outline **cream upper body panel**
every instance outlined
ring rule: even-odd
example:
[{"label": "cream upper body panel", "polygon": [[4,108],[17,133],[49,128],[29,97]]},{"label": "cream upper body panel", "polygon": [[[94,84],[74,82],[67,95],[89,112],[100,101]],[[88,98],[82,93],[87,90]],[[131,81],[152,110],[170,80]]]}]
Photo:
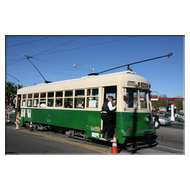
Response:
[{"label": "cream upper body panel", "polygon": [[149,84],[149,83],[145,78],[135,74],[134,72],[128,71],[124,71],[126,72],[122,72],[104,75],[96,76],[91,76],[83,77],[78,79],[68,80],[57,82],[49,83],[47,84],[45,83],[33,86],[27,87],[22,88],[18,90],[18,94],[36,93],[41,92],[59,91],[66,90],[80,89],[101,87],[117,85],[123,87],[133,87],[133,84],[137,86],[138,82],[143,82]]}]

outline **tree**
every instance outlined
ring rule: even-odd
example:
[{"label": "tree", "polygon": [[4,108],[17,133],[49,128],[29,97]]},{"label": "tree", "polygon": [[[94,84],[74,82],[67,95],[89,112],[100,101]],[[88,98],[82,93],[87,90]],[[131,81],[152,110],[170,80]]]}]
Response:
[{"label": "tree", "polygon": [[177,100],[179,101],[175,101],[175,105],[177,110],[183,110],[183,101],[181,100]]},{"label": "tree", "polygon": [[[17,85],[14,84],[16,83],[9,82],[5,82],[5,105],[9,105],[9,102],[11,102],[12,104],[13,100],[12,98],[15,96],[16,96],[17,92]],[[23,87],[23,85],[19,85],[18,89],[19,87],[19,89]]]},{"label": "tree", "polygon": [[[153,101],[152,103],[152,107],[157,110],[159,110],[160,107],[163,107],[167,109],[168,104],[167,100],[159,100],[157,101]],[[159,96],[161,97],[167,97],[167,95],[165,94],[163,95]]]}]

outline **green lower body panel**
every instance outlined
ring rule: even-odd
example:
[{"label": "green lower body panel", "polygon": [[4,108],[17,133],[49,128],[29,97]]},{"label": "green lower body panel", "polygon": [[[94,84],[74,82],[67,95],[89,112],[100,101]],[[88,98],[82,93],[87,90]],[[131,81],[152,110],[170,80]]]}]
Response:
[{"label": "green lower body panel", "polygon": [[[38,109],[33,108],[29,109],[30,108],[21,108],[20,117],[21,115],[20,125],[24,124],[25,122],[29,122],[31,121],[35,123],[40,123],[46,125],[54,126],[63,127],[75,130],[85,131],[88,138],[100,139],[101,135],[99,131],[101,130],[101,116],[100,111],[76,110],[66,110],[50,109],[36,108]],[[121,112],[116,112],[116,136],[118,143],[123,144],[127,138],[134,137],[142,137],[146,135],[144,133],[155,134],[155,130],[153,128],[152,118],[150,113],[143,113]]]},{"label": "green lower body panel", "polygon": [[117,112],[117,118],[116,131],[117,139],[119,139],[119,143],[123,144],[127,138],[136,137],[143,137],[147,134],[151,134],[153,135],[156,133],[153,127],[151,112],[145,113],[127,112]]},{"label": "green lower body panel", "polygon": [[99,132],[101,128],[101,120],[100,113],[99,111],[71,110],[63,110],[49,109],[45,109],[41,108],[43,109],[21,109],[21,119],[20,124],[24,124],[25,122],[29,122],[31,121],[35,123],[39,123],[49,125],[68,128],[78,130],[85,131],[87,136],[87,137],[100,139],[100,134]]}]

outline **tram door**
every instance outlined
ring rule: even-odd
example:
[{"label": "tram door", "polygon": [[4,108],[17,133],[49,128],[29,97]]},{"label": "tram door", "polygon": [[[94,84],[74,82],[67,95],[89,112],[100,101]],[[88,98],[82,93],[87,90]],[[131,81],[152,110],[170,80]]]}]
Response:
[{"label": "tram door", "polygon": [[[108,96],[112,96],[113,98],[112,106],[113,104],[113,106],[117,105],[117,86],[107,86],[109,87],[104,87],[104,103],[107,98],[108,100]],[[110,117],[113,128],[113,134],[115,130],[114,130],[116,126],[116,113],[114,112],[112,113],[111,113]],[[104,122],[103,124],[103,128],[105,126]],[[106,134],[105,135],[106,137]]]}]

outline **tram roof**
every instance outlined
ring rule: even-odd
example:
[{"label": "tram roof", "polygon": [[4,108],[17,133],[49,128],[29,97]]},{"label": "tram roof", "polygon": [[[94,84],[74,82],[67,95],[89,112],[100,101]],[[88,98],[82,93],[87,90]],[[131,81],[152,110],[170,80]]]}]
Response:
[{"label": "tram roof", "polygon": [[43,92],[58,91],[67,90],[87,88],[92,88],[106,86],[112,86],[117,85],[120,83],[126,87],[128,86],[127,83],[128,81],[132,81],[136,84],[139,82],[150,83],[143,77],[135,74],[135,72],[129,71],[126,71],[122,72],[114,73],[103,75],[95,76],[86,76],[81,78],[68,80],[61,81],[50,83],[44,83],[32,86],[22,88],[18,90],[18,94],[32,93]]}]

